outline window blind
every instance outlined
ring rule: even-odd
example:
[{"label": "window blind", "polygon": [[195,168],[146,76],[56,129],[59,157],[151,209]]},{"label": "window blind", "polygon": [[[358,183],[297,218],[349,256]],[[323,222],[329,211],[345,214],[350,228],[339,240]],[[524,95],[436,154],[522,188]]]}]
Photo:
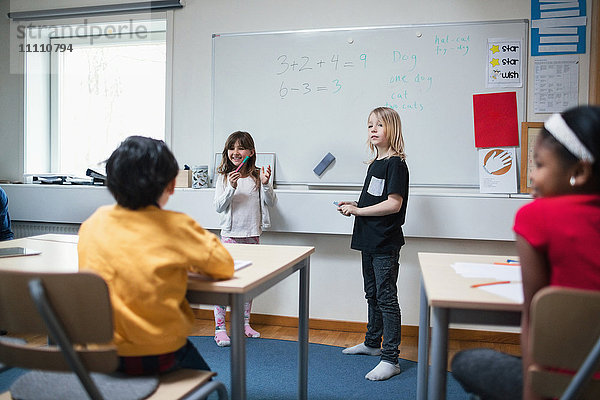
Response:
[{"label": "window blind", "polygon": [[12,11],[7,14],[9,18],[16,21],[23,20],[30,20],[56,18],[64,18],[108,14],[138,13],[143,12],[162,11],[172,9],[183,8],[182,0],[159,0],[157,1],[142,1],[123,3],[93,5],[76,7],[36,10],[36,9],[20,11]]}]

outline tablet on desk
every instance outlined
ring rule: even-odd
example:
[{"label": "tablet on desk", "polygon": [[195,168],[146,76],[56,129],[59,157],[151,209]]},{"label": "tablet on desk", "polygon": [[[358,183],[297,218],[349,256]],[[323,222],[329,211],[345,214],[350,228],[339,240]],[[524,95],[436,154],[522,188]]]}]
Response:
[{"label": "tablet on desk", "polygon": [[42,254],[40,253],[42,252],[28,248],[20,247],[12,247],[8,248],[0,248],[0,258],[5,257],[25,256]]}]

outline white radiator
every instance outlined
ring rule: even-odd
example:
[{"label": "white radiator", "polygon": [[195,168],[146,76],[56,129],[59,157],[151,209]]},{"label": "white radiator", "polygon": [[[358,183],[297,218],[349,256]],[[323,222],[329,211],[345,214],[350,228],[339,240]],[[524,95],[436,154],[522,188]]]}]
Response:
[{"label": "white radiator", "polygon": [[18,238],[52,233],[63,234],[77,234],[79,229],[80,224],[51,223],[20,221],[11,221],[11,227],[15,238]]}]

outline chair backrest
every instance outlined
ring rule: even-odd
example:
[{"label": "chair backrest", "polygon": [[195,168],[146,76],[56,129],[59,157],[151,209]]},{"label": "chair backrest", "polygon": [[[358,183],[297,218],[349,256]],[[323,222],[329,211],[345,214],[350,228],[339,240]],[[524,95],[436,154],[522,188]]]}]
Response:
[{"label": "chair backrest", "polygon": [[[84,365],[90,371],[109,373],[116,369],[118,362],[116,347],[112,345],[113,331],[112,311],[107,285],[101,277],[90,272],[68,273],[40,273],[0,271],[0,329],[5,330],[12,334],[20,334],[50,336],[47,326],[33,300],[30,291],[31,282],[39,279],[53,310],[62,324],[69,342],[75,345],[76,350]],[[70,367],[58,346],[41,347],[21,344],[0,339],[0,361],[11,366],[34,369],[69,371]]]},{"label": "chair backrest", "polygon": [[[553,287],[547,287],[537,292],[532,301],[531,308],[529,345],[533,364],[527,372],[531,379],[533,390],[538,394],[545,397],[561,397],[574,375],[564,372],[571,371],[576,372],[580,367],[600,337],[600,292]],[[583,399],[600,399],[600,380],[594,379],[583,388]]]}]

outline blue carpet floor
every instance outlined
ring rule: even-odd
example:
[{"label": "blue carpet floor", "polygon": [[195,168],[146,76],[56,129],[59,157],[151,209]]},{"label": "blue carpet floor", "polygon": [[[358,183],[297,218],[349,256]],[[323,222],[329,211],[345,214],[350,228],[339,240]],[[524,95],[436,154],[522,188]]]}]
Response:
[{"label": "blue carpet floor", "polygon": [[[340,347],[315,344],[309,344],[309,376],[308,399],[313,400],[379,400],[411,400],[416,399],[417,363],[400,359],[402,373],[386,381],[372,382],[365,379],[364,375],[380,361],[378,357],[355,355],[343,355]],[[297,399],[297,358],[298,346],[296,342],[268,339],[248,339],[246,343],[247,355],[247,388],[248,400],[286,400]],[[230,394],[230,348],[221,348],[215,345],[212,337],[190,337],[213,370],[218,373],[217,379],[225,383]],[[447,400],[466,400],[468,397],[458,383],[448,373]],[[0,374],[0,393],[8,389],[10,385],[23,371],[16,369],[12,369]]]},{"label": "blue carpet floor", "polygon": [[[386,381],[374,382],[364,379],[365,374],[378,364],[379,357],[356,355],[343,355],[340,347],[315,344],[309,344],[309,361],[308,398],[312,400],[347,400],[351,399],[372,400],[411,400],[416,399],[417,363],[400,359],[402,373]],[[297,361],[298,346],[297,342],[268,339],[248,339],[246,343],[247,353],[247,390],[248,398],[254,400],[284,400],[297,398]],[[193,341],[213,370],[218,373],[217,379],[225,383],[229,389],[230,374],[229,367],[230,349],[216,347],[212,337],[192,337]],[[448,373],[447,400],[466,400],[468,396],[452,376]]]}]

